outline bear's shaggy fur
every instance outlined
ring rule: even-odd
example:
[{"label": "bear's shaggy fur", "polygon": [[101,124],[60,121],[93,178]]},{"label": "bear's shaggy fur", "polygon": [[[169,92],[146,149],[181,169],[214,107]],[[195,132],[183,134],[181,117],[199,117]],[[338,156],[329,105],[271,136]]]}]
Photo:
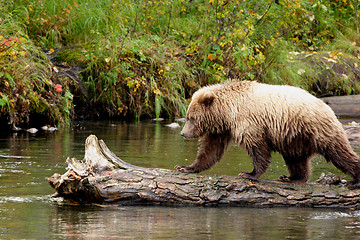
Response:
[{"label": "bear's shaggy fur", "polygon": [[263,84],[252,81],[242,81],[232,80],[225,83],[205,87],[197,91],[193,96],[187,112],[186,123],[181,133],[186,138],[200,137],[200,145],[196,159],[190,166],[175,166],[179,171],[195,173],[200,172],[211,167],[221,159],[231,140],[245,147],[253,162],[254,168],[252,172],[238,174],[249,178],[257,179],[266,171],[271,160],[271,152],[276,151],[282,154],[290,173],[289,177],[282,176],[281,180],[295,182],[305,182],[310,178],[311,172],[310,159],[313,154],[321,154],[328,161],[332,162],[338,169],[352,176],[353,181],[348,184],[349,188],[360,188],[360,158],[351,147],[342,126],[329,106],[307,92],[299,88],[288,86],[279,86]]}]

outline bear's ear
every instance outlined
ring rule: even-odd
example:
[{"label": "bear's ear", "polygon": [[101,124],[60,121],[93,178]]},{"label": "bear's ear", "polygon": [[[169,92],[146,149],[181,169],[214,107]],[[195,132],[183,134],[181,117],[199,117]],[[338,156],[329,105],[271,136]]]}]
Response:
[{"label": "bear's ear", "polygon": [[215,98],[215,96],[213,92],[205,92],[201,97],[199,100],[199,103],[205,105],[206,107],[210,106],[213,102],[213,101]]}]

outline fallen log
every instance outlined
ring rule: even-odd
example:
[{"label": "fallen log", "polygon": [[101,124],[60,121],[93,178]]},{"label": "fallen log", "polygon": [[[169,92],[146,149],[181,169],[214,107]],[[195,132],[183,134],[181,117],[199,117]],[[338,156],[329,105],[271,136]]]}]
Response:
[{"label": "fallen log", "polygon": [[[84,159],[80,161],[72,157],[66,160],[68,165],[66,174],[61,175],[56,173],[47,180],[56,192],[53,196],[81,203],[113,203],[120,204],[185,205],[227,206],[275,207],[286,206],[319,207],[354,208],[360,208],[360,190],[348,190],[339,177],[328,175],[314,183],[300,184],[290,184],[277,181],[245,179],[237,176],[213,176],[183,173],[173,170],[148,168],[144,168],[132,165],[123,161],[110,151],[102,140],[98,140],[95,135],[90,135],[85,141],[85,154]],[[341,184],[332,185],[336,182]]]},{"label": "fallen log", "polygon": [[337,116],[352,118],[359,118],[360,116],[360,95],[348,95],[346,96],[337,96],[327,97],[321,98],[324,102],[330,106]]}]

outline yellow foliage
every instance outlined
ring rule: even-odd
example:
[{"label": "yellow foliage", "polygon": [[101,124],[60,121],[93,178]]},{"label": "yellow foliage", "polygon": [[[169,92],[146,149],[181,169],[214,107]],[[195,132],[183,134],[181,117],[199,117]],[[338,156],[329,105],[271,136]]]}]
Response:
[{"label": "yellow foliage", "polygon": [[156,88],[156,89],[153,90],[153,93],[157,95],[161,95],[161,91],[160,90]]},{"label": "yellow foliage", "polygon": [[208,54],[208,59],[212,61],[216,59],[213,55],[214,54],[209,53],[211,54]]}]

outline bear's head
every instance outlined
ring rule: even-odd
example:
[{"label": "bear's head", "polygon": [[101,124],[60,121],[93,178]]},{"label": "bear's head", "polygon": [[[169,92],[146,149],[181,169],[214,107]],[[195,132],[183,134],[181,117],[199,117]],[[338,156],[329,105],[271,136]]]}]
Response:
[{"label": "bear's head", "polygon": [[196,138],[200,137],[207,132],[212,132],[212,130],[216,124],[213,119],[214,107],[214,102],[216,98],[214,92],[210,89],[204,88],[199,90],[193,95],[192,100],[188,108],[186,118],[186,122],[180,134],[186,138]]}]

